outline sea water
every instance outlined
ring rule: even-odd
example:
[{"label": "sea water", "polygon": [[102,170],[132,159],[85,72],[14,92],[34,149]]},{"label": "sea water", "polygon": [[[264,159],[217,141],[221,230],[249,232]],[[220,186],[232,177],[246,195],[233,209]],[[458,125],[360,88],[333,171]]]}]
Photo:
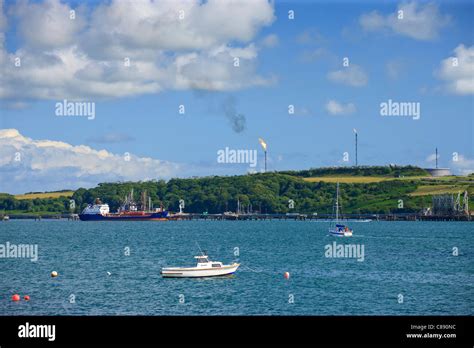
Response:
[{"label": "sea water", "polygon": [[[12,220],[0,223],[0,244],[37,246],[37,260],[18,254],[0,254],[0,315],[474,315],[474,224],[467,222],[386,222],[350,223],[355,232],[352,238],[328,236],[328,223],[313,221],[197,221],[127,222],[33,221]],[[241,266],[233,276],[197,279],[161,278],[160,269],[167,266],[195,266],[194,256],[199,254],[199,247],[207,251],[211,259],[225,263],[240,262]],[[16,303],[11,300],[12,294],[21,294],[22,300]],[[51,277],[51,271],[58,271],[58,278]],[[359,250],[359,254],[350,255],[349,250]],[[23,295],[30,295],[30,301],[23,301]],[[290,273],[289,279],[284,278],[285,271]],[[364,254],[361,260],[360,249]]]}]

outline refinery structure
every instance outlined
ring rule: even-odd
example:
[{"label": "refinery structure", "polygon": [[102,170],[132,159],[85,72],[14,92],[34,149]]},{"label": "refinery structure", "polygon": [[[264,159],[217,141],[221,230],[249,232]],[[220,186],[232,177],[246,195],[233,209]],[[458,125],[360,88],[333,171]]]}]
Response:
[{"label": "refinery structure", "polygon": [[459,191],[457,195],[451,194],[436,195],[432,197],[432,214],[439,216],[467,215],[469,216],[469,198],[468,193],[466,190],[462,195]]}]

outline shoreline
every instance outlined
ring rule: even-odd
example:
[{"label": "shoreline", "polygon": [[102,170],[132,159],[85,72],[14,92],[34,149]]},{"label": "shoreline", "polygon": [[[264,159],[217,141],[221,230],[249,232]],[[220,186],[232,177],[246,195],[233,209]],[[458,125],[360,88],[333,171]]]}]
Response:
[{"label": "shoreline", "polygon": [[[221,221],[256,221],[279,220],[309,221],[328,222],[332,221],[330,214],[326,214],[314,215],[293,213],[295,214],[242,214],[230,217],[223,214],[197,214],[175,215],[170,217],[165,221],[193,221],[198,220]],[[470,222],[474,220],[471,216],[463,215],[442,216],[438,215],[424,215],[408,213],[402,213],[398,214],[347,214],[345,219],[340,219],[340,221],[362,222],[381,221],[458,221]],[[28,215],[18,214],[7,215],[10,220],[55,220],[80,221],[78,216],[69,214]],[[8,222],[8,220],[3,221],[0,218],[0,222]],[[91,221],[82,221],[86,223]],[[138,221],[129,221],[133,223]]]}]

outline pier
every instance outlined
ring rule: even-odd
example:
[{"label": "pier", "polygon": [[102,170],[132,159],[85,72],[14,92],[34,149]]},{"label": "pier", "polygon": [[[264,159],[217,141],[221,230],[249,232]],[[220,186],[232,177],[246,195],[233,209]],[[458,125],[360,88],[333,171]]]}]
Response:
[{"label": "pier", "polygon": [[[232,215],[216,214],[183,214],[171,216],[170,220],[252,220],[305,220],[332,220],[334,217],[330,214],[320,214],[316,215],[310,214],[290,213],[292,214],[236,214]],[[470,216],[468,215],[424,215],[417,213],[402,213],[392,214],[345,214],[343,219],[359,220],[388,221],[471,221]]]}]

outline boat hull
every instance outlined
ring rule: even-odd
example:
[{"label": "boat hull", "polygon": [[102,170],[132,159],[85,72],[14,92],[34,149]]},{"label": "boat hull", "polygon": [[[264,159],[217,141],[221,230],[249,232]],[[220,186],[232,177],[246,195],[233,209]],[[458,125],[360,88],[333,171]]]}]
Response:
[{"label": "boat hull", "polygon": [[108,214],[104,215],[98,214],[80,214],[79,217],[81,221],[164,221],[168,220],[168,212],[158,212],[156,213],[146,213],[142,215],[124,214]]},{"label": "boat hull", "polygon": [[329,229],[329,233],[334,236],[341,237],[352,237],[352,231],[341,231],[334,229]]},{"label": "boat hull", "polygon": [[163,268],[161,272],[162,277],[169,278],[192,278],[213,277],[224,276],[232,274],[237,270],[240,264],[234,264],[216,268],[198,268],[200,267],[192,268]]}]

